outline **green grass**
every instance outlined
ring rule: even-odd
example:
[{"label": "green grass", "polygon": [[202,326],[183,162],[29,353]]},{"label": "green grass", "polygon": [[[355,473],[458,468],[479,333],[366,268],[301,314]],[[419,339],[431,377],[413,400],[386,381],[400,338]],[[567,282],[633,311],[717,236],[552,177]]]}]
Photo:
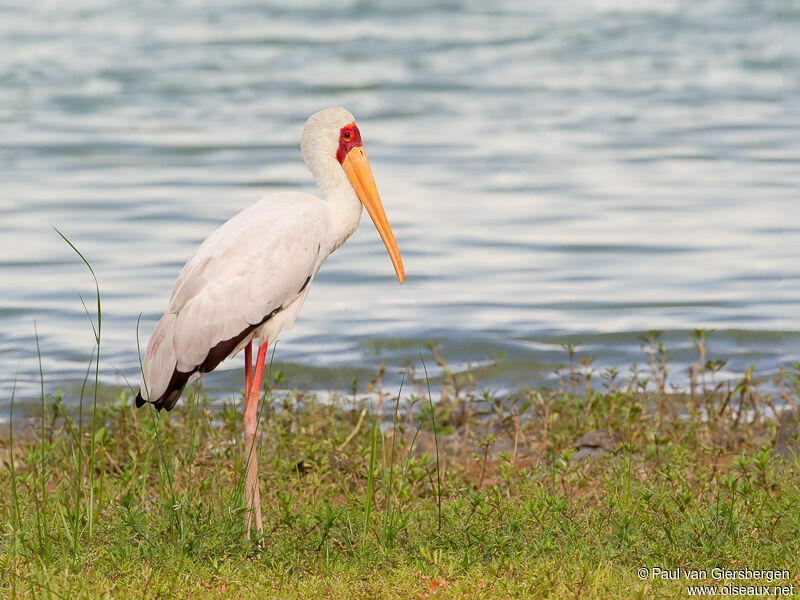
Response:
[{"label": "green grass", "polygon": [[[11,398],[12,426],[0,442],[0,593],[7,598],[663,598],[687,597],[687,582],[638,578],[637,569],[788,569],[792,579],[776,583],[799,586],[800,526],[800,464],[771,456],[778,414],[773,400],[751,368],[738,383],[719,382],[723,362],[708,359],[706,330],[692,334],[699,360],[689,370],[689,389],[681,393],[669,387],[668,353],[656,331],[643,337],[646,368],[623,376],[615,369],[598,372],[573,344],[565,347],[568,362],[555,389],[530,388],[509,396],[481,389],[480,380],[491,366],[456,374],[434,346],[428,349],[441,375],[429,380],[422,352],[420,367],[406,370],[404,391],[384,392],[379,371],[364,391],[322,403],[302,391],[273,390],[281,377],[270,369],[259,415],[259,466],[265,532],[261,545],[245,539],[240,397],[213,409],[199,386],[192,386],[174,413],[157,415],[150,406],[134,409],[131,390],[121,390],[104,402],[99,385],[101,338],[100,290],[96,280],[97,306],[94,317],[87,311],[96,338],[75,415],[63,406],[60,393],[45,395],[44,372],[39,417],[14,418],[14,391]],[[583,434],[598,430],[614,432],[622,440],[602,455],[585,462],[576,454],[575,441]],[[771,388],[787,403],[797,402],[800,375],[774,377]],[[84,395],[93,394],[89,426],[84,425]],[[727,582],[755,586],[760,580]],[[441,400],[433,403],[432,385]]]},{"label": "green grass", "polygon": [[[212,410],[199,387],[194,387],[176,411],[158,418],[149,407],[136,411],[128,391],[96,408],[96,429],[82,428],[49,396],[41,419],[20,422],[0,446],[6,468],[0,471],[0,506],[0,565],[3,597],[80,597],[473,598],[541,597],[609,598],[686,597],[686,582],[640,580],[635,572],[641,567],[788,569],[795,580],[800,549],[800,494],[797,464],[770,456],[775,427],[768,408],[755,415],[739,408],[770,406],[751,377],[750,387],[707,386],[692,393],[663,395],[637,374],[624,381],[606,374],[602,391],[587,387],[584,372],[572,366],[556,390],[529,389],[509,398],[480,392],[473,374],[445,373],[436,383],[448,401],[430,404],[426,380],[409,371],[408,412],[375,381],[372,396],[323,404],[300,392],[274,394],[261,410],[260,475],[265,528],[263,548],[243,538],[242,458],[238,404]],[[581,434],[598,428],[620,432],[624,441],[601,458],[584,463],[574,459],[573,443]],[[368,427],[358,426],[363,408],[381,406]],[[385,400],[392,411],[381,416]]]}]

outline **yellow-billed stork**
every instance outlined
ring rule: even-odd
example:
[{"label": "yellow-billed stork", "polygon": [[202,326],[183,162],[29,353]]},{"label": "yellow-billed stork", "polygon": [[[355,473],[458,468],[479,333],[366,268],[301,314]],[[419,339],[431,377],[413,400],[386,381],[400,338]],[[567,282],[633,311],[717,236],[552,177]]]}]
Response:
[{"label": "yellow-billed stork", "polygon": [[[256,445],[257,407],[268,343],[275,340],[282,328],[293,325],[312,283],[324,260],[354,233],[365,206],[386,247],[400,283],[404,281],[403,265],[391,228],[388,224],[353,115],[341,107],[331,107],[313,114],[305,124],[301,138],[302,155],[324,199],[303,193],[289,191],[272,194],[238,213],[211,234],[188,260],[175,283],[167,309],[152,332],[142,364],[142,384],[136,399],[137,408],[150,401],[158,410],[172,410],[190,378],[212,371],[225,359],[245,349],[245,383],[244,420],[246,467],[244,492],[247,509],[245,518],[248,535],[253,521],[259,536],[262,531]],[[259,339],[257,358],[253,369],[251,342]]]}]

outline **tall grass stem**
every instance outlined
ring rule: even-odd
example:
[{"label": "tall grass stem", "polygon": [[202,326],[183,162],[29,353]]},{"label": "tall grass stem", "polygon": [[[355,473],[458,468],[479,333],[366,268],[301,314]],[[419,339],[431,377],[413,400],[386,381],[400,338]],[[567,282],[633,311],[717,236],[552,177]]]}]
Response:
[{"label": "tall grass stem", "polygon": [[428,393],[429,405],[431,414],[432,430],[434,438],[436,455],[437,483],[437,496],[438,518],[438,530],[441,531],[442,525],[442,514],[441,499],[442,501],[441,486],[440,460],[438,438],[435,421],[435,412],[433,404],[429,378],[425,362],[420,347],[419,353],[425,374]]}]

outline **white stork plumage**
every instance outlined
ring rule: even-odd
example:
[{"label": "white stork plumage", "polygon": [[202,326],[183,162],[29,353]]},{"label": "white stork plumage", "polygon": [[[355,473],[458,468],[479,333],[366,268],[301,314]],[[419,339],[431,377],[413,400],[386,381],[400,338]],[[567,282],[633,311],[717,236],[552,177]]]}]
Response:
[{"label": "white stork plumage", "polygon": [[[261,534],[262,529],[255,445],[257,424],[257,406],[268,342],[274,341],[283,328],[292,326],[304,302],[311,283],[326,258],[354,233],[365,206],[389,253],[400,284],[405,280],[400,255],[381,203],[353,115],[343,108],[331,107],[316,113],[306,121],[301,138],[302,155],[325,200],[298,191],[275,193],[246,208],[213,232],[200,246],[184,266],[174,286],[167,309],[151,335],[142,364],[142,385],[136,399],[137,408],[150,401],[157,409],[172,410],[190,378],[212,371],[225,359],[245,349],[245,387],[244,420],[246,462],[245,493],[247,507],[246,524],[248,535],[254,518],[256,531]],[[251,341],[260,341],[254,370],[251,363]]]}]

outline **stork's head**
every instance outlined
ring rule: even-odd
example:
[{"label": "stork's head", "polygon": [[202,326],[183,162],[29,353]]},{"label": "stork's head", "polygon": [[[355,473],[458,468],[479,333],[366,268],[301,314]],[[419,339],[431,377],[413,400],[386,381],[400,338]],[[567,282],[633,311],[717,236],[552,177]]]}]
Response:
[{"label": "stork's head", "polygon": [[306,122],[301,139],[301,148],[304,159],[324,194],[329,191],[334,193],[340,184],[345,185],[343,175],[369,214],[388,251],[400,283],[404,282],[404,271],[398,248],[384,212],[371,169],[363,147],[360,132],[351,113],[342,107],[330,107],[311,115]]}]

